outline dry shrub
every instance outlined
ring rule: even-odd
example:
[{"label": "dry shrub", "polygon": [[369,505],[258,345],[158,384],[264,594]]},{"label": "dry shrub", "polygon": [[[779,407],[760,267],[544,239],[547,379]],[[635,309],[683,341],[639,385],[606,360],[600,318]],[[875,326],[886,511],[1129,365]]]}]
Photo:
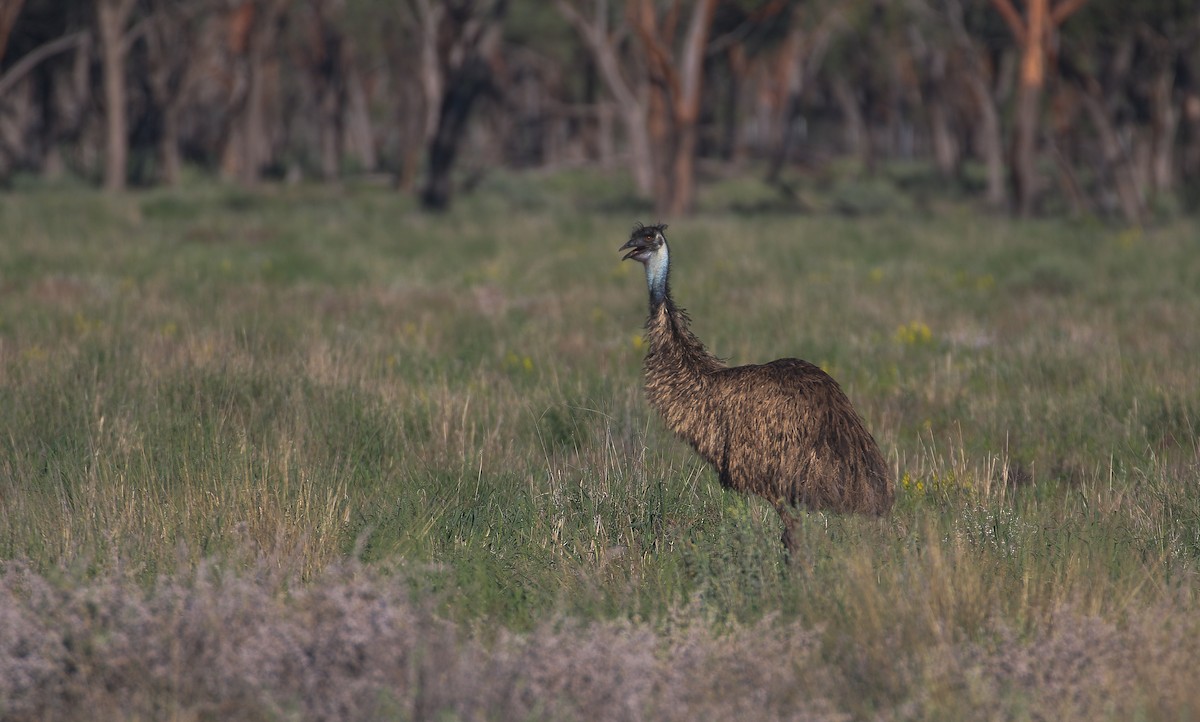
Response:
[{"label": "dry shrub", "polygon": [[1200,664],[1200,623],[1187,599],[1162,601],[1160,607],[1129,610],[1119,622],[1061,608],[1048,621],[1023,634],[993,619],[973,638],[932,635],[926,644],[870,639],[868,629],[859,643],[892,650],[893,674],[874,687],[853,658],[830,651],[855,640],[837,640],[825,629],[769,618],[754,623],[718,622],[697,601],[654,623],[624,620],[591,623],[558,617],[524,633],[444,619],[414,600],[403,575],[354,564],[334,566],[304,584],[265,561],[246,571],[221,573],[204,565],[145,586],[120,573],[84,580],[38,574],[21,563],[8,563],[0,577],[0,719],[235,719],[688,720],[981,719],[1184,719],[1200,710],[1194,671]]},{"label": "dry shrub", "polygon": [[412,600],[406,580],[356,565],[336,567],[304,585],[287,583],[265,566],[250,573],[219,573],[203,566],[187,574],[161,579],[148,589],[119,574],[80,583],[51,581],[19,563],[9,563],[0,579],[0,719],[182,718],[355,720],[388,717],[423,719],[445,715],[459,719],[679,719],[749,717],[756,719],[826,718],[827,706],[803,693],[827,682],[818,674],[809,685],[797,685],[797,671],[811,665],[818,645],[816,633],[767,621],[748,627],[734,626],[719,634],[686,610],[668,630],[624,620],[585,626],[561,617],[528,633],[478,631],[440,618]]},{"label": "dry shrub", "polygon": [[990,642],[962,647],[949,667],[960,680],[973,679],[971,696],[977,712],[986,709],[1021,709],[1033,720],[1149,719],[1187,719],[1200,712],[1200,698],[1193,679],[1200,662],[1200,621],[1173,604],[1165,604],[1135,611],[1122,624],[1063,608],[1051,620],[1025,638],[1001,627]]}]

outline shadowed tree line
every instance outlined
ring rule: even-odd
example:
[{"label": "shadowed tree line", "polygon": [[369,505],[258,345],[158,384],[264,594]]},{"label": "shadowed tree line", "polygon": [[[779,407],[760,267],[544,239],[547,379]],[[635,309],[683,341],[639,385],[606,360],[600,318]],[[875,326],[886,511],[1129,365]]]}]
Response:
[{"label": "shadowed tree line", "polygon": [[1140,221],[1163,209],[1200,206],[1200,6],[1185,0],[665,0],[0,0],[0,183],[20,173],[87,177],[109,189],[179,183],[186,166],[241,183],[307,178],[329,181],[364,172],[389,179],[431,209],[442,209],[490,168],[586,166],[627,169],[635,190],[666,217],[688,213],[694,203],[697,180],[712,171],[756,174],[794,200],[797,179],[833,167],[869,176],[900,160],[932,167],[944,188],[977,195],[982,204],[1024,215],[1064,210]]}]

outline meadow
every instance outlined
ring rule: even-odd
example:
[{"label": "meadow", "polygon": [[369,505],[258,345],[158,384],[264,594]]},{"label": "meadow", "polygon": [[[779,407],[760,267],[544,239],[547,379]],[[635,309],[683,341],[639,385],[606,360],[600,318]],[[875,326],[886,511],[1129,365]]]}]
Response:
[{"label": "meadow", "polygon": [[411,199],[379,185],[234,188],[205,183],[111,197],[80,188],[31,184],[0,195],[0,719],[1111,719],[1182,720],[1200,714],[1200,232],[1190,217],[1129,229],[1086,218],[1011,221],[954,201],[812,182],[804,211],[784,206],[754,181],[710,182],[694,217],[671,221],[673,292],[710,350],[736,364],[794,355],[817,363],[838,379],[874,433],[898,480],[896,509],[884,521],[808,513],[798,531],[805,553],[787,560],[775,511],[763,501],[723,491],[709,469],[648,410],[639,387],[646,294],[641,268],[617,253],[635,221],[660,221],[626,195],[623,179],[567,171],[549,176],[494,175],[442,217],[420,213]]}]

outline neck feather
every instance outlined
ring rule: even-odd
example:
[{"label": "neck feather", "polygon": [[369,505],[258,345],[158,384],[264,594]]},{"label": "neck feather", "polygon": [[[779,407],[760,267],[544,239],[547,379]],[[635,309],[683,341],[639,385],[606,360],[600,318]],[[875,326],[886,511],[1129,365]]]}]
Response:
[{"label": "neck feather", "polygon": [[668,428],[692,445],[703,457],[711,461],[717,459],[722,450],[718,445],[720,437],[711,433],[712,428],[723,424],[719,400],[720,394],[715,391],[716,376],[724,367],[721,361],[710,354],[689,328],[689,320],[685,311],[676,307],[669,297],[662,303],[651,309],[646,336],[649,346],[643,365],[646,397],[651,406],[661,414]]},{"label": "neck feather", "polygon": [[650,347],[646,359],[646,369],[657,368],[672,370],[681,379],[691,374],[706,375],[724,368],[724,364],[707,350],[702,343],[690,330],[690,320],[685,310],[676,307],[669,295],[661,304],[652,307],[650,316],[647,322],[647,339]]},{"label": "neck feather", "polygon": [[657,308],[670,296],[668,283],[669,269],[669,254],[665,241],[653,256],[645,263],[645,267],[651,308]]}]

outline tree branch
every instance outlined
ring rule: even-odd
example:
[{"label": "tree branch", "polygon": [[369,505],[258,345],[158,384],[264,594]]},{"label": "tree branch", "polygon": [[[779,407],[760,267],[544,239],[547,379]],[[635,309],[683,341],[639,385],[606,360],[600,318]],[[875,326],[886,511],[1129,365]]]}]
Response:
[{"label": "tree branch", "polygon": [[716,56],[723,52],[729,47],[743,41],[748,34],[753,30],[755,25],[775,17],[787,7],[786,0],[769,0],[766,4],[748,13],[744,20],[735,27],[722,35],[711,39],[706,50],[706,56]]},{"label": "tree branch", "polygon": [[599,23],[590,24],[568,0],[556,0],[556,5],[562,14],[575,29],[591,53],[604,82],[619,104],[624,107],[634,107],[638,102],[636,95],[621,71],[620,64],[613,44]]},{"label": "tree branch", "polygon": [[1078,10],[1088,1],[1086,0],[1064,0],[1051,10],[1050,15],[1050,19],[1053,25],[1057,26],[1061,24],[1065,19]]},{"label": "tree branch", "polygon": [[587,36],[589,27],[579,11],[570,3],[566,0],[555,0],[555,4],[561,14],[581,35]]},{"label": "tree branch", "polygon": [[84,30],[60,37],[44,44],[23,56],[20,60],[13,64],[5,74],[0,77],[0,97],[2,97],[26,75],[43,61],[59,53],[64,52],[82,44],[89,36],[89,31]]},{"label": "tree branch", "polygon": [[991,4],[995,7],[1008,25],[1014,37],[1019,45],[1024,46],[1027,41],[1027,32],[1025,22],[1010,0],[991,0]]},{"label": "tree branch", "polygon": [[[666,87],[671,96],[677,98],[680,92],[679,81],[669,52],[663,45],[660,29],[653,5],[649,0],[641,0],[637,5],[633,22],[640,38],[650,71],[650,78]],[[667,35],[667,39],[672,39],[674,35]]]}]

